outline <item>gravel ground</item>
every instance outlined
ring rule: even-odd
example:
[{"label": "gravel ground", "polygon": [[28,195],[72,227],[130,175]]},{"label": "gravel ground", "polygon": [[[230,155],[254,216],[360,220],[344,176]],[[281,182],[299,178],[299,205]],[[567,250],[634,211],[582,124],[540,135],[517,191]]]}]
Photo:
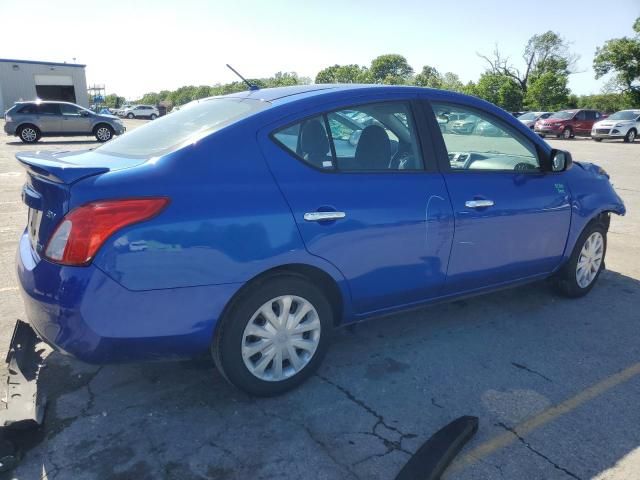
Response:
[{"label": "gravel ground", "polygon": [[[446,475],[452,479],[637,479],[640,471],[640,344],[640,144],[578,140],[549,142],[571,151],[576,160],[592,161],[606,168],[627,206],[628,216],[612,220],[607,257],[607,268],[595,289],[584,299],[568,300],[554,296],[545,282],[371,321],[336,333],[334,343],[320,372],[298,390],[274,399],[253,399],[227,386],[207,360],[94,367],[52,353],[42,376],[42,386],[49,398],[45,424],[19,467],[7,478],[28,479],[260,479],[264,478],[297,479],[392,479],[414,451],[435,431],[461,414],[480,417],[480,430]],[[34,147],[0,134],[0,356],[6,353],[15,318],[25,318],[13,266],[17,240],[27,220],[19,194],[25,176],[13,156],[17,151],[43,149],[65,150],[91,148],[98,144],[90,139],[46,139]],[[144,122],[126,121],[130,129]]]}]

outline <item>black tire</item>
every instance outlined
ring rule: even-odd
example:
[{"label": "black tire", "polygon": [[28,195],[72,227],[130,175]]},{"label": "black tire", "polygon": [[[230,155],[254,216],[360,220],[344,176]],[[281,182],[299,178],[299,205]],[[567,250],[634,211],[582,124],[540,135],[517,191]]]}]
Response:
[{"label": "black tire", "polygon": [[593,140],[597,142],[601,142],[602,140],[602,138],[592,138]]},{"label": "black tire", "polygon": [[569,127],[565,127],[561,135],[563,139],[567,140],[574,137],[573,132],[571,128]]},{"label": "black tire", "polygon": [[[607,228],[596,220],[594,220],[587,225],[577,241],[571,256],[567,262],[557,274],[555,279],[556,288],[559,293],[567,297],[574,298],[581,297],[589,293],[597,281],[601,272],[605,267],[605,262],[607,243]],[[602,259],[595,276],[587,286],[579,286],[577,278],[577,266],[581,253],[586,241],[594,232],[599,232],[602,236],[603,241],[602,250]]]},{"label": "black tire", "polygon": [[151,120],[155,120],[157,117],[157,115],[155,114],[151,114],[150,118]]},{"label": "black tire", "polygon": [[634,142],[637,135],[637,131],[633,128],[629,130],[624,138],[624,142],[629,143],[630,143]]},{"label": "black tire", "polygon": [[541,133],[537,134],[542,138],[545,138],[546,136],[546,134]]},{"label": "black tire", "polygon": [[114,130],[110,125],[106,124],[98,124],[94,129],[94,134],[97,140],[103,143],[108,141],[112,139],[114,135]]},{"label": "black tire", "polygon": [[126,117],[129,119],[132,119],[136,116],[132,113],[128,113]]},{"label": "black tire", "polygon": [[17,133],[22,142],[30,144],[38,142],[41,137],[41,131],[34,125],[26,124],[19,127]]},{"label": "black tire", "polygon": [[[321,362],[328,348],[333,327],[333,314],[325,293],[304,277],[291,274],[280,274],[265,278],[250,286],[233,301],[221,320],[212,343],[212,354],[216,365],[221,374],[234,386],[250,394],[258,396],[271,396],[281,394],[298,386],[313,374]],[[280,381],[263,380],[249,371],[242,357],[242,346],[245,340],[244,333],[246,326],[257,311],[267,302],[284,295],[294,295],[308,301],[316,310],[320,323],[320,335],[316,350],[301,370]]]}]

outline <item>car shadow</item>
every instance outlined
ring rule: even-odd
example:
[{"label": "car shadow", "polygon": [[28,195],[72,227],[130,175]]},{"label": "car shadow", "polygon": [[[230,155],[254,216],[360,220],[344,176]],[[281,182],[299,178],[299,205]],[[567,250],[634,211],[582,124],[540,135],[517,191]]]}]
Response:
[{"label": "car shadow", "polygon": [[[163,478],[172,479],[245,478],[392,478],[418,447],[442,426],[460,415],[478,415],[481,429],[468,448],[489,444],[494,437],[510,435],[509,430],[588,389],[591,397],[578,409],[563,408],[563,415],[528,432],[525,440],[508,437],[504,446],[457,471],[454,478],[490,478],[500,471],[507,478],[551,477],[558,474],[553,462],[579,478],[590,478],[611,467],[640,445],[635,427],[640,421],[635,404],[639,382],[626,398],[621,384],[614,397],[591,393],[590,386],[638,362],[640,281],[608,270],[586,298],[571,300],[555,296],[545,282],[377,319],[340,329],[319,372],[298,389],[276,398],[254,398],[237,391],[224,381],[209,359],[108,366],[89,366],[53,352],[41,377],[41,387],[49,398],[45,422],[14,476],[18,479],[39,478],[45,472],[52,478],[96,479]],[[554,461],[547,464],[525,447],[523,442]],[[601,418],[601,422],[587,422],[585,418]]]},{"label": "car shadow", "polygon": [[100,144],[100,142],[96,140],[41,140],[34,144],[29,144],[19,141],[14,141],[6,142],[7,145],[22,145],[26,146],[43,145],[61,145],[70,144],[74,145],[91,144]]}]

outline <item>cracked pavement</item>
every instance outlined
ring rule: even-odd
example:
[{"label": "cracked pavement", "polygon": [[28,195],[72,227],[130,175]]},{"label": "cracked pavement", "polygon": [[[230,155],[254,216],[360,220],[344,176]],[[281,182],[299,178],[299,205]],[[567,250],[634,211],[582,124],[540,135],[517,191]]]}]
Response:
[{"label": "cracked pavement", "polygon": [[[393,479],[410,455],[439,428],[461,415],[477,415],[481,427],[446,475],[449,479],[634,479],[640,469],[640,408],[640,369],[628,369],[640,361],[640,187],[640,143],[629,145],[576,139],[572,141],[550,141],[557,148],[569,148],[576,160],[594,161],[607,169],[628,207],[628,217],[613,219],[609,237],[607,268],[595,289],[583,300],[568,300],[553,295],[545,282],[378,319],[337,331],[324,365],[303,387],[281,397],[265,399],[250,398],[228,386],[207,359],[98,367],[86,365],[54,353],[49,357],[41,384],[49,399],[44,427],[33,435],[20,467],[4,478],[54,480],[143,479]],[[19,196],[24,175],[12,155],[24,149],[81,149],[96,145],[83,139],[47,139],[33,148],[0,135],[0,355],[5,355],[15,318],[25,318],[12,265],[18,237],[27,217]],[[130,129],[144,122],[127,120]]]}]

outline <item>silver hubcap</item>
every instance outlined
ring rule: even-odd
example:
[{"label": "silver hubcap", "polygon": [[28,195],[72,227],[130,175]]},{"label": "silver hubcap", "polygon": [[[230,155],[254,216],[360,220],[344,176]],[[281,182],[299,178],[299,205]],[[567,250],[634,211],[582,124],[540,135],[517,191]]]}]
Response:
[{"label": "silver hubcap", "polygon": [[287,295],[275,298],[265,303],[253,314],[244,331],[242,341],[242,356],[246,367],[256,377],[265,381],[280,381],[291,377],[303,369],[312,358],[318,346],[321,333],[321,326],[318,313],[311,303],[302,297]]},{"label": "silver hubcap", "polygon": [[600,232],[593,232],[587,239],[579,255],[576,271],[576,278],[578,285],[582,288],[588,287],[594,280],[599,270],[602,263],[604,243],[603,237]]},{"label": "silver hubcap", "polygon": [[571,131],[569,129],[565,129],[563,133],[563,135],[565,139],[569,139],[571,135]]},{"label": "silver hubcap", "polygon": [[635,131],[630,131],[628,137],[630,142],[633,142],[635,139],[636,134]]},{"label": "silver hubcap", "polygon": [[97,137],[101,140],[107,140],[111,137],[111,133],[106,127],[102,127],[97,130]]},{"label": "silver hubcap", "polygon": [[22,138],[25,140],[30,142],[35,140],[37,136],[36,131],[32,128],[24,128],[22,131]]}]

